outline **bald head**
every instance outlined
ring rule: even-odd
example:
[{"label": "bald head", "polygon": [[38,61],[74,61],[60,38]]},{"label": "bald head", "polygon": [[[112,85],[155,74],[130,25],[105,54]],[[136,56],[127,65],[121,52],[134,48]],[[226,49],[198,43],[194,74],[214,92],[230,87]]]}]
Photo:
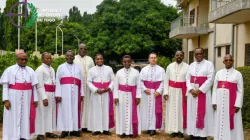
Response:
[{"label": "bald head", "polygon": [[84,57],[86,55],[87,51],[87,46],[85,44],[81,43],[80,45],[79,43],[78,50],[79,48],[78,52],[81,57]]}]

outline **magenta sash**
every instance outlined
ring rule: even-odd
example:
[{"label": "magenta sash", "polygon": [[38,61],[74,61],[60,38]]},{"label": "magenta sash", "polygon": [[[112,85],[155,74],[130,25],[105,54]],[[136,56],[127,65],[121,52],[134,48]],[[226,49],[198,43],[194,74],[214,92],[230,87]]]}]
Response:
[{"label": "magenta sash", "polygon": [[35,131],[35,125],[36,111],[36,107],[33,105],[34,99],[32,84],[30,83],[15,83],[15,85],[11,85],[10,83],[9,87],[10,89],[21,90],[32,90],[32,94],[30,104],[30,134],[34,133]]},{"label": "magenta sash", "polygon": [[[198,104],[197,113],[196,128],[203,129],[204,127],[204,120],[206,112],[206,94],[205,94],[201,92],[198,97]],[[205,83],[206,79],[207,81],[207,77],[205,76],[191,76],[190,83],[194,83],[199,85],[200,88],[202,84]]]},{"label": "magenta sash", "polygon": [[[162,95],[158,96],[155,99],[155,107],[156,123],[156,129],[160,129],[162,125]],[[154,89],[155,91],[159,88],[161,81],[157,81],[153,82],[149,81],[144,81],[144,84],[146,88],[150,89]]]},{"label": "magenta sash", "polygon": [[136,92],[137,88],[136,86],[132,86],[120,85],[119,83],[119,90],[122,91],[127,92],[131,92],[132,96],[132,122],[133,136],[138,136],[138,118],[137,111],[136,96]]},{"label": "magenta sash", "polygon": [[169,86],[175,88],[181,88],[182,90],[182,104],[183,120],[183,128],[186,129],[187,125],[187,102],[185,100],[186,92],[187,88],[186,86],[186,82],[176,82],[169,80]]},{"label": "magenta sash", "polygon": [[81,80],[78,79],[73,77],[63,77],[62,79],[61,77],[60,84],[74,84],[78,86],[78,127],[80,130],[81,126],[81,91],[80,93],[81,87]]},{"label": "magenta sash", "polygon": [[[111,90],[109,93],[109,128],[113,128],[115,126],[114,117],[114,111],[113,98],[113,94]],[[97,88],[102,88],[100,89],[108,88],[108,87],[110,84],[110,82],[106,82],[102,83],[98,82],[92,82],[93,85]]]},{"label": "magenta sash", "polygon": [[55,92],[55,85],[44,84],[45,91],[48,92]]},{"label": "magenta sash", "polygon": [[224,81],[218,81],[217,89],[218,88],[225,88],[229,90],[229,99],[230,97],[229,102],[230,100],[229,106],[230,122],[230,128],[231,130],[234,129],[234,114],[235,114],[234,110],[234,106],[236,99],[236,97],[237,93],[236,95],[237,89],[237,83],[235,83]]}]

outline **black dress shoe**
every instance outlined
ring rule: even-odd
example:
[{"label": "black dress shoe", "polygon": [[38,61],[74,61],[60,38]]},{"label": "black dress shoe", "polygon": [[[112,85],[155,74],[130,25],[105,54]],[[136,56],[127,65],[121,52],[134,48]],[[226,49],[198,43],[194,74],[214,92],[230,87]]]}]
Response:
[{"label": "black dress shoe", "polygon": [[120,138],[125,138],[126,136],[124,132],[121,136],[120,134]]},{"label": "black dress shoe", "polygon": [[38,135],[37,138],[37,140],[45,140],[45,137],[42,135]]},{"label": "black dress shoe", "polygon": [[64,138],[68,136],[68,132],[67,131],[63,131],[59,137],[60,138]]},{"label": "black dress shoe", "polygon": [[82,128],[82,132],[88,132],[87,128]]},{"label": "black dress shoe", "polygon": [[95,136],[101,134],[101,132],[99,131],[95,131],[97,132],[93,132],[92,135]]},{"label": "black dress shoe", "polygon": [[19,139],[21,140],[25,140],[27,139],[21,138]]},{"label": "black dress shoe", "polygon": [[112,134],[108,131],[103,131],[103,134],[106,135],[110,135]]},{"label": "black dress shoe", "polygon": [[190,140],[199,140],[200,137],[198,137],[191,135],[190,138]]},{"label": "black dress shoe", "polygon": [[173,138],[177,137],[177,133],[171,133],[170,138]]},{"label": "black dress shoe", "polygon": [[46,136],[48,138],[58,138],[58,135],[51,133],[47,133]]},{"label": "black dress shoe", "polygon": [[179,132],[178,133],[178,138],[184,138],[184,137],[183,133]]},{"label": "black dress shoe", "polygon": [[71,132],[72,135],[77,137],[81,137],[81,131],[75,131]]},{"label": "black dress shoe", "polygon": [[152,136],[156,135],[156,130],[151,130],[150,132],[150,136]]},{"label": "black dress shoe", "polygon": [[199,137],[199,140],[207,140],[207,137]]},{"label": "black dress shoe", "polygon": [[146,134],[150,134],[151,130],[147,130]]},{"label": "black dress shoe", "polygon": [[130,138],[135,138],[137,137],[133,135],[129,135]]}]

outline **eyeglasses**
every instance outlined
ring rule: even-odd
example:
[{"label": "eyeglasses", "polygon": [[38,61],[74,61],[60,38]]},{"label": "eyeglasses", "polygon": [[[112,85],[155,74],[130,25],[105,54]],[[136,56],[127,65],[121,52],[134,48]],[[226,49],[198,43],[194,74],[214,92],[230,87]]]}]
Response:
[{"label": "eyeglasses", "polygon": [[19,60],[24,61],[28,61],[28,59],[24,58],[19,58]]},{"label": "eyeglasses", "polygon": [[225,59],[224,62],[232,62],[234,60],[230,59]]}]

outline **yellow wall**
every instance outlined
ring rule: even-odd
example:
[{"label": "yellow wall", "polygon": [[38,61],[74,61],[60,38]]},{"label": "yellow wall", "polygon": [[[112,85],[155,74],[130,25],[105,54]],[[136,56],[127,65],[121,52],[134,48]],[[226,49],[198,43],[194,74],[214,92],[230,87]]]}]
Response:
[{"label": "yellow wall", "polygon": [[216,45],[220,45],[228,43],[231,43],[232,33],[232,25],[230,24],[217,24],[216,27]]},{"label": "yellow wall", "polygon": [[237,57],[236,63],[236,67],[243,66],[245,65],[245,44],[249,44],[250,42],[250,22],[247,23],[238,25],[235,30],[235,53],[237,53],[235,57]]}]

